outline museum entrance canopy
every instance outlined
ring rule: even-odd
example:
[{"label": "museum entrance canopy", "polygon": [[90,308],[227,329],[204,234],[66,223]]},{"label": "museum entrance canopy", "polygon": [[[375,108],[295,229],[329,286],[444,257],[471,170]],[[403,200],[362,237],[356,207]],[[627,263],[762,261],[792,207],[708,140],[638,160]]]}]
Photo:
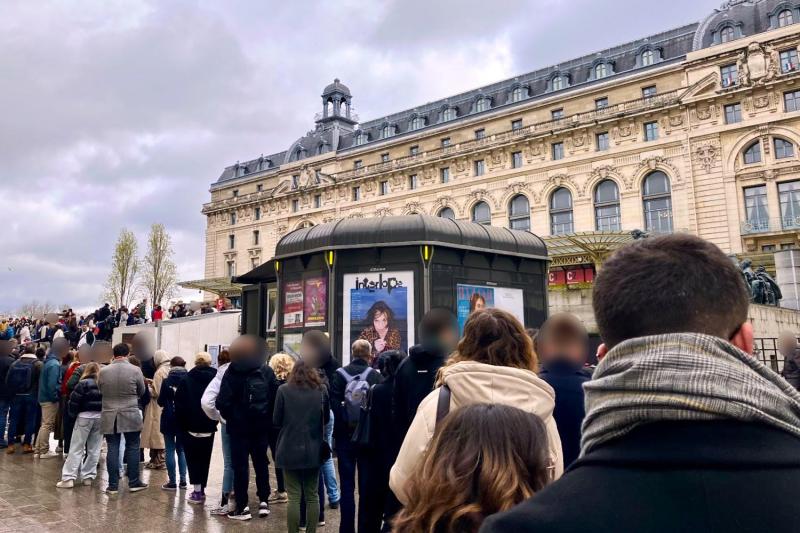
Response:
[{"label": "museum entrance canopy", "polygon": [[277,245],[274,259],[233,280],[247,285],[243,290],[243,324],[246,332],[264,336],[273,350],[297,352],[303,333],[311,329],[322,330],[330,336],[333,353],[345,364],[349,361],[351,343],[360,338],[370,342],[374,358],[391,349],[406,350],[418,341],[416,330],[422,315],[434,306],[451,309],[462,328],[469,314],[482,307],[498,307],[513,313],[528,327],[538,327],[546,319],[548,250],[543,240],[532,233],[424,215],[407,216],[347,219],[297,230],[283,237]]},{"label": "museum entrance canopy", "polygon": [[209,292],[219,296],[228,298],[237,297],[241,294],[243,284],[233,282],[230,278],[222,277],[224,278],[216,278],[188,281],[177,283],[182,288]]}]

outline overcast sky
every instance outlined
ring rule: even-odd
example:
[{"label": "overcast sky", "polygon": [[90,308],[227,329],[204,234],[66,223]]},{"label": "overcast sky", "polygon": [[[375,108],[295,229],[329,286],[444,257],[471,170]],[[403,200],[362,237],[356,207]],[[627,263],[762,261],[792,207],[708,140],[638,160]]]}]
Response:
[{"label": "overcast sky", "polygon": [[[32,299],[84,310],[98,306],[116,238],[122,227],[137,233],[142,246],[150,223],[163,222],[172,236],[181,280],[203,278],[204,222],[200,206],[209,200],[208,188],[227,164],[283,150],[312,127],[322,88],[337,76],[350,87],[361,120],[367,120],[704,18],[720,0],[678,0],[645,3],[640,0],[401,0],[279,1],[275,0],[163,1],[0,0],[0,202],[5,230],[0,237],[0,311],[12,311]],[[199,298],[194,291],[183,296]]]}]

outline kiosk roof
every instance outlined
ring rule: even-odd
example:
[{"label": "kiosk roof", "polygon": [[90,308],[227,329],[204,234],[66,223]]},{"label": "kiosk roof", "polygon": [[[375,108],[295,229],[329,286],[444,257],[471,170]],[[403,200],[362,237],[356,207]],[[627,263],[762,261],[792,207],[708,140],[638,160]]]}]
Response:
[{"label": "kiosk roof", "polygon": [[490,226],[438,217],[417,214],[413,215],[365,218],[351,218],[296,230],[283,237],[276,246],[275,260],[329,250],[377,247],[390,247],[420,245],[432,245],[538,259],[547,260],[547,248],[542,239],[530,232]]}]

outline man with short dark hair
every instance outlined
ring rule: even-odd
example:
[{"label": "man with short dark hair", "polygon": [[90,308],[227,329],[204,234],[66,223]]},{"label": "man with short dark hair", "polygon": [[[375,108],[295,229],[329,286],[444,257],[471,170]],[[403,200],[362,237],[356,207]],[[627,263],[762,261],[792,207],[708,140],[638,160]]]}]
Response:
[{"label": "man with short dark hair", "polygon": [[393,419],[397,430],[398,446],[402,444],[404,438],[422,400],[432,391],[438,370],[443,366],[448,356],[455,348],[459,338],[457,319],[451,310],[446,308],[433,308],[425,314],[419,325],[421,343],[410,348],[408,357],[404,359],[396,372],[392,403]]},{"label": "man with short dark hair", "polygon": [[69,341],[62,336],[54,339],[50,350],[47,354],[43,365],[39,382],[38,401],[41,408],[41,422],[34,449],[34,459],[46,459],[59,457],[62,455],[50,450],[50,435],[55,429],[55,424],[59,406],[61,377],[61,362],[68,353],[70,349]]},{"label": "man with short dark hair", "polygon": [[581,425],[585,414],[583,384],[591,378],[583,368],[587,360],[588,344],[588,334],[585,327],[577,317],[568,313],[558,313],[546,320],[536,336],[536,349],[540,364],[540,377],[555,390],[555,408],[553,414],[561,440],[565,468],[573,463],[578,457],[580,449]]},{"label": "man with short dark hair", "polygon": [[749,298],[740,272],[725,254],[713,244],[685,233],[644,239],[621,249],[605,262],[594,283],[593,304],[599,330],[606,344],[600,351],[601,359],[591,381],[585,383],[586,407],[580,458],[561,478],[513,510],[488,518],[480,531],[486,533],[511,531],[544,533],[584,531],[624,533],[661,532],[797,531],[795,496],[800,489],[800,392],[753,357],[753,327],[748,321]]},{"label": "man with short dark hair", "polygon": [[[331,385],[330,398],[334,416],[334,433],[340,481],[340,533],[354,533],[356,518],[355,491],[357,468],[358,472],[359,494],[363,495],[367,488],[364,484],[364,477],[361,473],[366,466],[366,457],[352,441],[353,434],[359,421],[359,416],[355,413],[361,411],[354,406],[370,387],[382,381],[380,373],[369,366],[372,349],[370,342],[359,338],[352,344],[351,351],[352,360],[350,364],[336,370]],[[359,527],[358,531],[364,531],[364,527]]]}]

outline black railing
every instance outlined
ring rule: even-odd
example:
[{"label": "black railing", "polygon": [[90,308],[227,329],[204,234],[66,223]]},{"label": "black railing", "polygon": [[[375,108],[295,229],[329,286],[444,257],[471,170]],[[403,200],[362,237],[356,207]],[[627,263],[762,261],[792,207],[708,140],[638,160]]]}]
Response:
[{"label": "black railing", "polygon": [[754,355],[763,363],[779,374],[783,369],[784,363],[784,357],[780,353],[778,349],[777,338],[755,338],[755,348]]}]

